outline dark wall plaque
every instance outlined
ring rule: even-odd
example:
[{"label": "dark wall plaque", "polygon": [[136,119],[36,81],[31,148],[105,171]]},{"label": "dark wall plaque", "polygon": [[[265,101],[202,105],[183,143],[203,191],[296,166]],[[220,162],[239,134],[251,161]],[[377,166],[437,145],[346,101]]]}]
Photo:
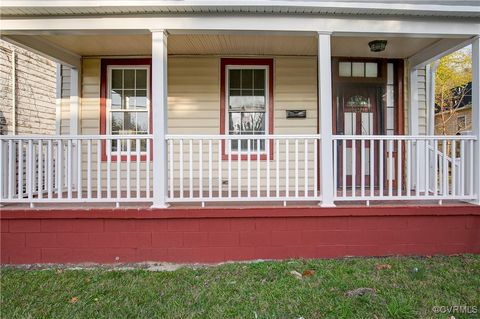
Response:
[{"label": "dark wall plaque", "polygon": [[306,115],[307,111],[305,110],[286,110],[286,117],[287,119],[292,118],[306,118]]}]

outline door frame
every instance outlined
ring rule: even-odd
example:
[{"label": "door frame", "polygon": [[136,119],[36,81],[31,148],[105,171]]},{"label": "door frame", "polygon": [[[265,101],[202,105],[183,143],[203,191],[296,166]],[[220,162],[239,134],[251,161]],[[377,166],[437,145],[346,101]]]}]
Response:
[{"label": "door frame", "polygon": [[[404,81],[405,77],[404,64],[404,59],[398,59],[371,58],[361,57],[332,57],[332,66],[331,70],[332,82],[332,133],[335,135],[337,131],[336,96],[338,86],[347,84],[356,85],[386,86],[387,82],[387,71],[388,63],[392,63],[394,67],[394,94],[395,108],[394,135],[403,135],[405,131],[404,124]],[[374,78],[360,77],[339,77],[339,62],[375,62],[379,64],[378,73],[378,77]],[[394,147],[393,157],[396,162],[398,156],[396,147]],[[401,188],[404,188],[406,179],[404,170],[402,180],[404,184]],[[405,158],[405,150],[403,146],[402,151],[402,162]],[[396,187],[396,177],[392,186]],[[384,96],[383,101],[386,105],[386,99]],[[336,187],[341,187],[338,182]],[[382,135],[386,132],[378,132]],[[384,148],[384,153],[387,151]]]}]

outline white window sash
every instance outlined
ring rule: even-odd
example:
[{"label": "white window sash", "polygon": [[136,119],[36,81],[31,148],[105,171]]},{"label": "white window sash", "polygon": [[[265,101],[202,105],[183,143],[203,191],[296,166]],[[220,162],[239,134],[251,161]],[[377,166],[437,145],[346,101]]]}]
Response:
[{"label": "white window sash", "polygon": [[[229,106],[229,97],[230,99],[229,90],[229,82],[230,70],[243,70],[256,69],[265,70],[265,84],[264,88],[265,92],[265,114],[264,118],[265,122],[265,133],[262,135],[269,135],[269,101],[270,97],[268,91],[269,93],[269,75],[270,69],[268,65],[225,65],[225,82],[226,80],[225,87],[225,130],[224,134],[227,135],[237,136],[234,134],[230,134],[229,116],[231,112],[230,113]],[[238,154],[238,148],[232,149],[225,148],[226,154]],[[250,154],[256,154],[256,147],[254,150],[251,142],[251,149]],[[248,154],[248,151],[246,150],[241,150],[240,155]],[[266,154],[266,148],[260,151],[260,154]],[[260,134],[258,134],[250,134],[255,141],[255,136]],[[261,112],[244,112],[247,113],[263,113]],[[241,143],[242,143],[242,140],[237,140]],[[268,143],[268,140],[265,140],[265,143]],[[239,136],[244,136],[248,134],[241,135]],[[229,142],[230,146],[233,144]],[[256,140],[261,141],[260,139],[256,139]]]},{"label": "white window sash", "polygon": [[[107,68],[107,85],[106,108],[106,135],[112,135],[112,112],[136,113],[138,112],[147,113],[147,135],[150,131],[150,114],[151,110],[150,93],[150,65],[108,65]],[[146,109],[112,109],[111,95],[112,87],[112,70],[146,70]],[[109,149],[106,150],[107,154],[117,155],[117,151],[112,151],[112,143]],[[120,154],[124,155],[128,152],[122,150]],[[145,155],[147,151],[140,151],[141,155]],[[137,134],[140,139],[145,134]],[[133,91],[137,92],[136,91],[136,78],[135,81],[135,85]],[[124,84],[122,81],[122,90],[126,90],[123,86]],[[121,146],[122,142],[121,141],[117,147]],[[123,134],[117,134],[120,136]]]}]

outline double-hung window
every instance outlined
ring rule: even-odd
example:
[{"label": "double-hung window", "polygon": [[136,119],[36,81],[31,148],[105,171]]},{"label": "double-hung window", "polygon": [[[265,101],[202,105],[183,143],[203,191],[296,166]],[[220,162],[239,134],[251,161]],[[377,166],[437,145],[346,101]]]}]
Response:
[{"label": "double-hung window", "polygon": [[[269,67],[265,65],[227,65],[226,68],[226,122],[228,130],[227,134],[232,135],[264,135],[268,132],[269,122],[269,100],[268,87]],[[231,150],[226,150],[234,153],[238,153],[239,147],[238,143],[240,142],[240,152],[246,152],[248,148],[248,144],[247,140],[237,140],[233,139],[231,145]],[[265,152],[265,140],[260,139],[258,140],[253,139],[250,143],[250,151],[257,151],[259,146],[261,151]]]},{"label": "double-hung window", "polygon": [[[148,134],[150,121],[150,102],[149,98],[150,94],[150,67],[147,65],[126,65],[114,66],[112,65],[107,67],[107,88],[106,111],[106,133],[114,135],[137,135]],[[118,145],[116,140],[112,140],[110,152],[117,152]],[[146,151],[146,140],[142,138],[140,147],[142,152]],[[122,152],[127,150],[126,141],[122,139],[120,147]],[[131,150],[136,152],[136,144],[131,142]]]}]

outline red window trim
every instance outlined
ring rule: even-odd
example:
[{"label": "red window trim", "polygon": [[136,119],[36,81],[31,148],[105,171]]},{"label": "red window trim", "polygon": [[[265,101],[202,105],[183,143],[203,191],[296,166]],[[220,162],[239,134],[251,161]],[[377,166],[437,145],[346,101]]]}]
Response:
[{"label": "red window trim", "polygon": [[[268,75],[268,130],[269,134],[273,134],[274,105],[273,98],[273,84],[274,64],[272,58],[221,58],[220,99],[220,134],[226,134],[225,130],[226,102],[226,98],[225,94],[226,88],[226,67],[230,65],[239,65],[243,66],[254,65],[266,66],[269,68]],[[222,141],[222,160],[228,160],[228,155],[226,154],[225,141]],[[270,141],[270,158],[272,161],[274,152],[273,147],[273,141]],[[238,159],[238,154],[231,154],[232,161]],[[259,156],[262,161],[267,159],[266,153]],[[256,160],[256,154],[250,154],[250,160]],[[241,160],[246,160],[248,155],[241,155]]]},{"label": "red window trim", "polygon": [[[100,135],[106,135],[106,129],[107,125],[106,121],[107,77],[107,70],[108,66],[124,66],[147,65],[150,67],[149,94],[150,105],[149,127],[149,133],[152,134],[152,98],[152,81],[151,62],[151,58],[128,58],[124,59],[101,59],[101,76],[100,99]],[[106,147],[106,143],[105,139],[102,143],[102,161],[107,161]],[[112,162],[117,160],[117,156],[112,154],[111,158]],[[127,161],[127,156],[122,154],[121,161]],[[146,155],[141,155],[140,161],[146,161]],[[132,161],[136,161],[136,155],[131,155],[130,158]],[[150,151],[153,155],[153,145],[150,141]],[[151,154],[150,158],[152,158]]]}]

